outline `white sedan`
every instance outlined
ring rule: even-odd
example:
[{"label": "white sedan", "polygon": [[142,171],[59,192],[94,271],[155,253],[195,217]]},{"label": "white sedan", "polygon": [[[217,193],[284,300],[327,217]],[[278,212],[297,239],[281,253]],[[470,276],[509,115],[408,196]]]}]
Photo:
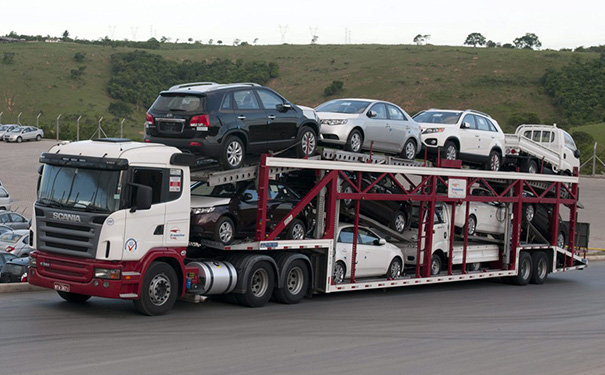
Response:
[{"label": "white sedan", "polygon": [[28,126],[15,128],[4,134],[3,139],[6,142],[15,142],[20,143],[26,140],[34,140],[39,141],[43,138],[44,134],[43,130],[36,127]]},{"label": "white sedan", "polygon": [[[381,238],[366,227],[359,227],[358,230],[356,263],[355,273],[356,277],[379,277],[384,276],[389,279],[394,279],[400,276],[404,265],[402,250],[391,244],[387,243],[385,239]],[[340,225],[336,248],[336,255],[335,264],[333,270],[333,280],[335,284],[342,283],[346,278],[350,278],[351,272],[352,247],[354,236],[354,225]]]}]

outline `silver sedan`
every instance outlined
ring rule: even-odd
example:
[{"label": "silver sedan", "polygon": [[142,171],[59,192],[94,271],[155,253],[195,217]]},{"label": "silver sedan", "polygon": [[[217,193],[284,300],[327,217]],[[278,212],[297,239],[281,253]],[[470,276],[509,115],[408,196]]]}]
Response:
[{"label": "silver sedan", "polygon": [[323,143],[334,144],[342,146],[348,151],[359,152],[363,149],[393,154],[397,154],[406,159],[414,159],[421,147],[420,127],[403,109],[392,103],[369,99],[337,99],[322,104],[315,109],[321,123],[321,138]]},{"label": "silver sedan", "polygon": [[36,127],[28,126],[23,127],[18,127],[13,129],[8,132],[3,136],[3,140],[7,142],[15,142],[19,143],[25,140],[34,140],[39,141],[43,138],[44,134],[43,130]]}]

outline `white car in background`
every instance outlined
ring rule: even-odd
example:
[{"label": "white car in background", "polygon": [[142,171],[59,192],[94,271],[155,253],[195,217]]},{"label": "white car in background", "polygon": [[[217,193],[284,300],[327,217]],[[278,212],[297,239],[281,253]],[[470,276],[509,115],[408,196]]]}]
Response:
[{"label": "white car in background", "polygon": [[458,159],[467,163],[484,165],[485,169],[497,171],[502,165],[505,146],[505,136],[498,123],[487,114],[473,110],[452,110],[431,109],[414,114],[414,120],[419,123],[422,129],[422,143],[434,157],[439,149],[442,159],[454,160]]},{"label": "white car in background", "polygon": [[7,142],[15,142],[19,143],[26,140],[34,140],[39,141],[43,138],[44,134],[43,130],[36,127],[29,126],[25,126],[12,129],[3,136],[3,140]]},{"label": "white car in background", "polygon": [[5,233],[0,236],[0,251],[5,251],[19,257],[27,256],[33,249],[29,244],[29,230],[20,229]]},{"label": "white car in background", "polygon": [[399,155],[406,159],[414,159],[421,148],[420,126],[403,109],[392,103],[369,99],[337,99],[322,104],[315,108],[321,124],[320,138],[323,143],[334,144],[342,146],[348,151],[359,152],[363,149]]},{"label": "white car in background", "polygon": [[7,190],[3,187],[2,187],[0,183],[0,210],[11,210],[11,199],[9,194]]},{"label": "white car in background", "polygon": [[0,125],[0,140],[2,140],[4,135],[14,129],[20,127],[20,125],[14,124],[3,124],[5,125]]},{"label": "white car in background", "polygon": [[[379,277],[384,276],[389,279],[394,279],[401,276],[404,265],[402,250],[383,239],[369,229],[364,227],[359,227],[358,232],[356,262],[356,268],[355,275],[360,278],[367,277]],[[333,280],[335,284],[339,284],[351,276],[352,247],[354,236],[354,225],[340,225],[336,249],[336,257],[333,270]]]}]

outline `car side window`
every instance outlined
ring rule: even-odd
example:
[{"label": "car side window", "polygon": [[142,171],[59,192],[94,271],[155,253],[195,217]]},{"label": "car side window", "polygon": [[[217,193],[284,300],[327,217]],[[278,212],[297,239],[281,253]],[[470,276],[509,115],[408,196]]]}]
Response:
[{"label": "car side window", "polygon": [[486,131],[490,131],[490,128],[488,122],[484,118],[479,116],[475,116],[477,129],[479,130]]},{"label": "car side window", "polygon": [[343,243],[348,243],[352,244],[353,242],[354,234],[353,232],[354,228],[350,227],[341,230],[341,231],[338,238],[338,242]]},{"label": "car side window", "polygon": [[5,223],[9,222],[8,219],[8,214],[3,214],[1,215],[0,216],[0,223]]},{"label": "car side window", "polygon": [[19,223],[26,222],[26,221],[23,217],[19,215],[14,213],[10,213],[10,218],[11,222],[15,222]]},{"label": "car side window", "polygon": [[387,119],[387,113],[385,105],[382,103],[378,103],[371,107],[371,110],[375,112],[376,114],[376,116],[372,118],[374,119]]},{"label": "car side window", "polygon": [[24,237],[21,242],[26,245],[29,245],[29,235],[28,235]]},{"label": "car side window", "polygon": [[463,120],[463,123],[468,123],[469,125],[468,129],[477,129],[477,128],[475,120],[475,116],[469,114],[465,116]]},{"label": "car side window", "polygon": [[242,91],[237,91],[233,93],[233,97],[236,105],[238,109],[248,110],[252,110],[261,109],[256,96],[252,90],[240,90]]},{"label": "car side window", "polygon": [[406,121],[407,120],[404,115],[399,109],[392,105],[387,105],[388,111],[389,119],[394,120],[402,121]]},{"label": "car side window", "polygon": [[259,96],[264,108],[266,109],[275,110],[277,105],[282,104],[283,104],[283,102],[282,98],[271,92],[266,90],[258,90],[257,92]]},{"label": "car side window", "polygon": [[368,230],[363,229],[359,229],[358,232],[360,241],[360,244],[367,245],[376,245],[378,240],[379,240],[378,236]]},{"label": "car side window", "polygon": [[152,204],[161,203],[162,184],[163,176],[162,170],[158,169],[135,169],[133,177],[133,183],[144,185],[152,188]]},{"label": "car side window", "polygon": [[232,97],[231,93],[228,93],[224,96],[223,101],[221,108],[223,110],[228,110],[232,109]]},{"label": "car side window", "polygon": [[485,119],[487,122],[489,127],[489,131],[493,132],[497,132],[497,130],[495,126],[489,119]]},{"label": "car side window", "polygon": [[4,188],[0,187],[0,198],[7,198],[9,197],[8,193]]}]

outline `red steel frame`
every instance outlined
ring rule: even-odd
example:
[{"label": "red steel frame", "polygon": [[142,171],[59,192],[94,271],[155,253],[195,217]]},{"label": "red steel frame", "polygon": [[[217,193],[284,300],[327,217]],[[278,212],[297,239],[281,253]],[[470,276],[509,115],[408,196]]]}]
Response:
[{"label": "red steel frame", "polygon": [[[382,200],[420,202],[420,217],[424,216],[424,210],[428,213],[426,223],[420,222],[418,226],[418,260],[421,254],[421,242],[424,237],[425,249],[432,249],[432,230],[436,203],[441,202],[451,205],[451,230],[448,264],[448,275],[452,274],[453,237],[456,206],[471,201],[482,202],[513,203],[513,231],[509,264],[505,264],[504,259],[499,260],[502,269],[515,270],[516,249],[520,243],[523,204],[530,203],[553,204],[553,218],[558,218],[560,203],[570,207],[570,220],[568,240],[568,249],[573,256],[575,250],[576,210],[579,190],[576,182],[570,186],[562,182],[552,182],[539,194],[526,179],[506,179],[501,193],[497,193],[491,182],[481,177],[456,177],[454,169],[451,176],[422,175],[420,183],[414,185],[408,175],[398,174],[410,184],[410,189],[405,189],[392,173],[382,173],[368,186],[362,189],[361,180],[362,172],[356,170],[357,182],[351,181],[342,170],[329,170],[292,210],[271,232],[267,234],[266,221],[267,194],[269,179],[269,169],[266,155],[262,155],[259,170],[258,190],[259,194],[257,217],[256,241],[274,240],[301,211],[316,197],[323,188],[327,188],[326,203],[326,225],[321,239],[334,239],[337,225],[334,221],[336,216],[336,200],[355,200],[354,238],[358,236],[360,200]],[[448,178],[465,179],[467,183],[467,196],[463,199],[450,198],[446,195],[436,193],[439,182],[446,186]],[[399,194],[390,194],[370,193],[371,189],[383,179],[389,179],[403,191]],[[431,251],[423,251],[423,266],[416,262],[416,277],[430,277]],[[468,233],[467,229],[470,206],[467,203],[463,255],[462,272],[466,274],[466,261],[468,241]],[[492,192],[493,196],[469,196],[470,188],[477,183]],[[343,193],[336,191],[339,177],[353,188],[353,193]],[[353,242],[351,282],[355,283],[356,242]],[[552,234],[551,245],[555,246],[557,242],[558,220],[552,220]],[[571,266],[573,258],[567,257],[565,266]],[[532,193],[534,197],[522,195],[524,190]],[[570,198],[560,198],[563,191],[568,194]],[[578,171],[574,169],[574,176],[578,176]],[[554,196],[548,196],[551,192]],[[321,170],[317,167],[312,169]]]}]

